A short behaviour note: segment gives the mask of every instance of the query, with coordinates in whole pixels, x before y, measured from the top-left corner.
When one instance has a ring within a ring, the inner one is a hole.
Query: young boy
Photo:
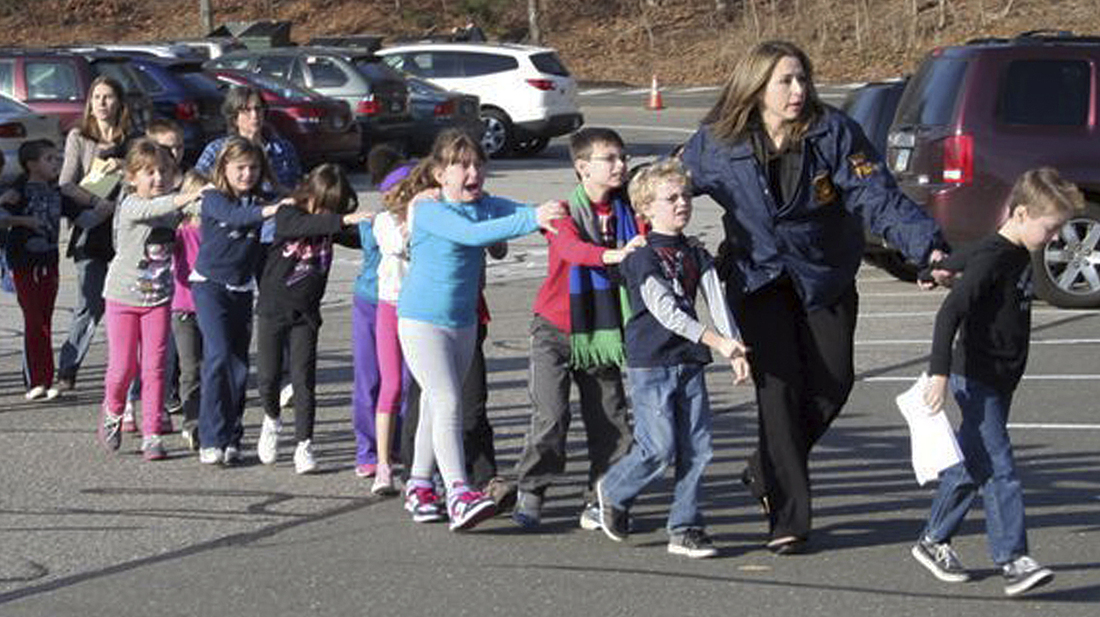
[[[54,366],[51,345],[52,318],[58,289],[59,238],[60,220],[62,216],[72,219],[79,226],[89,228],[105,219],[108,214],[90,210],[82,212],[79,206],[63,197],[57,183],[62,160],[54,144],[47,140],[30,140],[19,147],[19,162],[24,172],[0,198],[5,223],[11,226],[6,247],[6,256],[12,272],[18,300],[24,316],[24,380],[28,389],[25,396],[28,400],[53,399],[60,393],[54,386]]]
[[[545,234],[549,242],[548,274],[536,297],[531,332],[530,370],[531,422],[517,467],[519,493],[512,520],[526,528],[538,526],[546,489],[565,468],[565,446],[570,420],[569,394],[571,381],[578,385],[590,460],[584,507],[579,518],[582,529],[599,529],[598,509],[592,491],[596,479],[630,447],[630,431],[620,369],[623,360],[622,317],[619,286],[606,267],[618,263],[645,238],[637,236],[638,223],[622,189],[627,171],[623,140],[615,131],[603,128],[584,128],[571,136],[570,151],[579,183],[569,200],[570,216],[557,220],[557,234]]]
[[[1072,213],[1083,209],[1083,197],[1079,190],[1050,167],[1027,171],[1018,179],[1010,195],[1010,216],[997,232],[981,241],[970,253],[943,261],[945,269],[965,271],[945,300],[936,318],[925,401],[934,413],[942,411],[949,382],[963,418],[957,434],[965,461],[943,471],[926,528],[910,553],[939,579],[948,582],[962,582],[970,579],[950,544],[979,491],[983,499],[990,556],[1003,572],[1006,594],[1013,596],[1051,581],[1054,573],[1034,561],[1028,554],[1021,483],[1018,479],[1006,425],[1013,393],[1024,371],[1028,352],[1032,287],[1030,252],[1040,250],[1057,232]],[[960,333],[952,354],[956,331]]]
[[[627,371],[634,414],[634,444],[629,453],[610,468],[597,485],[602,529],[611,540],[622,541],[628,537],[627,510],[642,490],[674,463],[676,467],[673,499],[667,525],[670,553],[695,558],[712,557],[717,552],[705,531],[699,506],[704,468],[712,458],[710,409],[704,375],[705,365],[711,362],[709,347],[731,362],[736,384],[744,382],[750,370],[711,257],[704,248],[691,244],[682,233],[692,214],[690,178],[678,160],[668,158],[642,169],[630,183],[630,199],[652,226],[645,246],[634,251],[619,267],[628,289],[632,315],[626,326]],[[696,294],[702,290],[717,331],[700,324],[694,307]]]

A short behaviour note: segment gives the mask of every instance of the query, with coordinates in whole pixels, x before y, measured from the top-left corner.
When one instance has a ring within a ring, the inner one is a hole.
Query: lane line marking
[[[859,318],[884,318],[907,317],[919,317],[932,316],[936,315],[938,311],[912,311],[908,312],[859,313]],[[1100,316],[1100,312],[1094,310],[1084,309],[1055,309],[1038,309],[1032,311],[1032,315],[1063,315],[1063,316],[1088,314]]]
[[[711,92],[715,92],[721,90],[722,86],[707,86],[703,87],[692,87],[676,91],[682,93],[692,93]]]
[[[1021,380],[1028,381],[1093,381],[1100,380],[1100,374],[1040,374],[1038,375],[1024,375]],[[858,381],[864,382],[883,383],[896,383],[900,382],[909,383],[915,382],[916,376],[872,376],[858,379]]]
[[[671,127],[650,126],[630,125],[615,125],[608,128],[630,130],[656,131],[680,133],[685,134],[694,134],[697,129],[687,129]]]
[[[636,95],[645,94],[649,92],[649,88],[640,88],[638,89],[633,89],[621,91],[620,94],[625,95]]]
[[[1059,430],[1100,430],[1100,424],[1073,424],[1051,423],[1008,423],[1006,428],[1013,429],[1036,429]]]
[[[874,346],[879,345],[883,346],[898,345],[931,345],[931,339],[869,339],[855,341],[855,345],[860,346]],[[1040,339],[1031,341],[1031,345],[1085,345],[1100,344],[1100,338],[1085,338],[1083,339]]]
[[[611,93],[618,91],[612,88],[607,88],[605,89],[598,89],[586,90],[578,92],[578,96],[593,96]]]

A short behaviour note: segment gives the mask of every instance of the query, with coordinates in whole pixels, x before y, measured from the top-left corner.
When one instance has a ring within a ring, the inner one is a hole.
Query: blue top
[[[691,173],[695,193],[710,195],[724,210],[723,220],[728,252],[735,266],[726,284],[734,291],[751,293],[786,274],[791,277],[807,310],[829,307],[852,285],[864,250],[864,227],[879,235],[915,264],[925,265],[932,249],[947,248],[935,222],[902,192],[857,124],[840,112],[827,106],[823,117],[804,135],[800,182],[787,203],[777,203],[749,140],[731,142],[714,137],[706,126],[701,127],[686,144],[682,160]]]
[[[202,241],[193,271],[211,281],[219,284],[236,287],[246,286],[252,281],[262,250],[259,241],[259,228],[263,220],[262,212],[263,208],[256,196],[249,194],[236,199],[215,189],[202,192],[201,221],[201,233]]]
[[[355,282],[354,292],[357,297],[373,304],[378,304],[378,276],[377,271],[381,256],[372,228],[372,221],[361,221],[358,226],[358,230],[361,242],[362,258],[362,264],[360,272]]]
[[[472,203],[426,202],[417,204],[411,208],[410,267],[403,282],[398,302],[398,316],[444,327],[460,328],[477,324],[477,303],[480,277],[484,263],[484,247],[500,241],[532,233],[538,229],[536,210],[524,204],[493,196],[486,196]]]

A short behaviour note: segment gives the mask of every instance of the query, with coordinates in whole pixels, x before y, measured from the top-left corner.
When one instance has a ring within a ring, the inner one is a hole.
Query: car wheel
[[[1053,305],[1066,308],[1085,308],[1100,307],[1100,205],[1089,203],[1084,211],[1070,218],[1057,235],[1044,249],[1033,254],[1034,285],[1038,296]]]
[[[487,156],[494,157],[504,156],[512,150],[513,131],[511,122],[506,113],[496,109],[484,109],[481,113],[484,129],[481,139],[481,144]]]
[[[530,140],[518,143],[513,149],[514,154],[518,156],[534,156],[546,149],[549,143],[549,138],[539,137]]]

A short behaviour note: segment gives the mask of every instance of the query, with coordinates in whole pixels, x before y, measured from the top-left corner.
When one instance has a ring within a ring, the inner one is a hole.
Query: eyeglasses
[[[589,161],[599,161],[611,164],[617,162],[628,163],[630,159],[629,155],[622,154],[620,155],[609,155],[593,156],[589,157]]]

